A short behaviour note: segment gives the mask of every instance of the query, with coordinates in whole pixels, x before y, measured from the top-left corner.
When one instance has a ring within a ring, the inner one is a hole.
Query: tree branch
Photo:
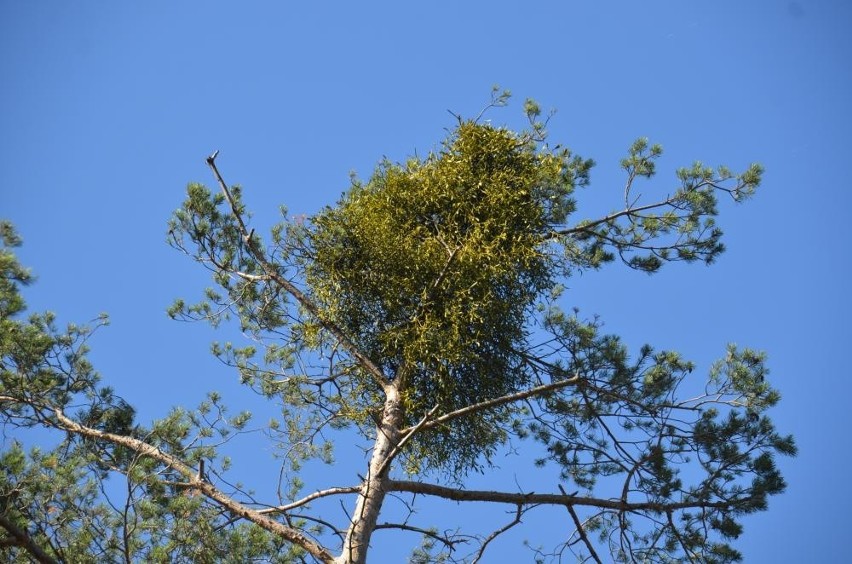
[[[590,555],[598,564],[602,564],[601,560],[594,549],[593,545],[586,534],[582,523],[579,518],[572,505],[568,504],[566,507],[570,514],[575,524],[576,529],[580,537],[590,551]],[[560,483],[558,487],[563,496],[569,497],[562,485]]]
[[[56,560],[51,557],[39,546],[34,542],[32,538],[27,532],[16,525],[4,515],[0,514],[0,526],[8,532],[14,539],[13,544],[24,548],[37,561],[43,564],[58,564]]]
[[[184,485],[192,488],[224,507],[234,514],[246,519],[271,532],[297,545],[322,562],[330,564],[334,562],[334,558],[328,550],[306,536],[299,530],[286,526],[235,500],[215,487],[212,483],[199,479],[197,471],[173,456],[141,440],[126,436],[106,432],[82,425],[69,418],[59,409],[55,407],[56,426],[66,431],[83,436],[107,441],[130,449],[142,455],[156,460],[180,473],[187,481]]]
[[[330,332],[364,369],[375,377],[380,386],[385,390],[390,384],[383,371],[356,346],[340,327],[322,317],[316,304],[305,294],[291,282],[281,275],[277,268],[266,258],[262,250],[253,243],[252,235],[238,210],[232,194],[217,168],[215,161],[218,150],[206,159],[230,207],[232,214],[237,222],[244,242],[249,251],[262,267],[266,275],[297,300],[324,328]]]
[[[421,421],[417,425],[402,430],[401,434],[413,434],[415,431],[429,429],[455,419],[475,413],[483,410],[532,397],[545,394],[580,382],[579,374],[573,377],[512,394],[477,403],[443,415],[430,421]]]
[[[521,522],[521,516],[523,511],[523,507],[520,503],[517,507],[515,518],[509,523],[499,529],[495,530],[487,537],[480,547],[474,560],[473,559],[473,564],[477,564],[482,557],[489,543],[490,543],[498,536]]]
[[[555,230],[544,237],[547,239],[552,239],[559,236],[571,235],[582,232],[586,232],[590,229],[602,224],[612,223],[615,220],[625,216],[631,216],[646,211],[667,206],[673,207],[677,209],[684,209],[675,204],[678,200],[676,196],[669,196],[664,200],[637,207],[629,206],[620,211],[612,213],[600,219],[573,227],[559,230]],[[696,191],[709,186],[716,190],[720,190],[732,195],[736,201],[736,195],[742,186],[738,184],[736,188],[730,189],[720,185],[718,180],[716,181],[703,181],[691,187],[690,191]],[[632,178],[628,182],[628,189],[632,182]]]
[[[434,539],[442,543],[450,549],[451,551],[455,549],[456,544],[469,542],[466,539],[452,540],[437,533],[432,530],[422,528],[402,523],[384,523],[375,525],[375,530],[382,529],[399,529],[419,533]]]
[[[289,504],[256,511],[258,514],[283,513],[299,507],[317,499],[334,495],[349,494],[356,494],[361,490],[361,486],[353,486],[349,487],[342,487],[330,488],[312,493],[296,501]]]
[[[379,469],[378,474],[381,475],[387,467],[399,453],[408,441],[421,429],[425,426],[429,419],[437,410],[439,406],[435,405],[431,410],[424,415],[420,422],[419,422],[407,432],[402,431],[403,437],[392,450],[385,459]]]
[[[634,208],[628,208],[608,215],[600,219],[573,227],[560,230],[555,230],[546,236],[547,239],[552,239],[558,236],[572,235],[578,233],[586,231],[599,225],[609,223],[621,217],[669,205],[675,200],[669,196],[666,200]]]
[[[689,560],[690,563],[694,563],[693,553],[685,542],[683,538],[679,532],[673,521],[671,512],[667,512],[667,521],[674,535],[680,544],[683,549],[685,554]]]
[[[700,501],[663,503],[659,502],[631,502],[619,500],[565,495],[561,494],[516,493],[496,491],[466,490],[420,482],[396,480],[389,480],[388,491],[398,491],[435,496],[454,501],[471,501],[528,505],[588,506],[624,512],[647,511],[665,512],[686,509],[703,508],[728,509],[746,501],[741,499],[729,501],[705,502]]]

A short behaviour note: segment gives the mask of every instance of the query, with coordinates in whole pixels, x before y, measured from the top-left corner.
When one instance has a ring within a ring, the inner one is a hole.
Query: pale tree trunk
[[[365,564],[371,536],[375,528],[380,511],[387,493],[386,489],[390,467],[389,459],[400,440],[400,430],[403,420],[403,413],[398,391],[394,385],[386,387],[386,398],[380,424],[377,428],[377,435],[367,474],[358,497],[351,523],[346,535],[341,555],[335,560],[339,564]]]

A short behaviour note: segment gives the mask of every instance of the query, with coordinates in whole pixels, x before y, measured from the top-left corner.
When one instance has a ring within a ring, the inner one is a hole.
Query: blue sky
[[[514,91],[515,103],[489,117],[518,126],[524,97],[559,110],[550,125],[551,139],[597,161],[590,188],[580,196],[581,215],[615,209],[624,180],[617,163],[635,137],[646,136],[666,149],[657,178],[641,190],[651,198],[674,186],[674,169],[696,160],[742,168],[757,160],[766,167],[764,185],[746,206],[721,205],[728,250],[713,267],[674,265],[651,277],[613,266],[568,281],[567,303],[597,315],[634,347],[646,342],[681,351],[706,369],[730,341],[768,351],[773,381],[785,397],[774,415],[779,428],[798,437],[800,457],[782,461],[789,492],[770,501],[770,511],[748,519],[739,546],[749,562],[839,561],[847,543],[852,382],[847,356],[852,312],[848,216],[852,201],[848,164],[852,148],[852,4],[843,1],[539,2],[226,3],[222,2],[30,2],[0,1],[0,216],[13,220],[26,241],[19,254],[40,280],[25,294],[32,310],[54,309],[62,321],[86,321],[108,311],[113,324],[94,338],[92,358],[106,381],[138,408],[143,419],[164,415],[172,404],[195,405],[210,388],[232,394],[235,410],[256,401],[207,353],[212,335],[205,327],[171,322],[163,312],[175,297],[196,298],[207,283],[207,273],[165,245],[166,222],[191,180],[213,184],[203,158],[218,148],[220,169],[230,183],[241,183],[259,226],[273,223],[281,203],[294,214],[311,213],[337,200],[353,170],[365,178],[383,155],[395,161],[434,148],[454,121],[447,110],[469,116],[481,110],[494,83]],[[496,554],[529,559],[521,541],[543,531],[556,535],[566,526],[560,513],[547,528],[504,537]],[[334,484],[349,483],[363,468],[360,459],[343,458],[331,471]],[[245,453],[256,468],[269,459],[267,451]],[[402,535],[403,555],[417,539]]]

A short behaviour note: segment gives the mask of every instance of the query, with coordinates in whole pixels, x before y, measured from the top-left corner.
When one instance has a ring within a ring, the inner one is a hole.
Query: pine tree
[[[172,317],[221,323],[235,318],[251,345],[217,344],[213,352],[240,372],[241,381],[281,408],[266,431],[281,453],[285,503],[262,503],[224,479],[228,464],[211,439],[244,430],[251,415],[227,416],[222,398],[213,393],[196,409],[176,408],[168,417],[145,426],[137,421],[133,407],[102,383],[85,356],[90,327],[57,328],[51,313],[24,318],[20,288],[31,279],[11,251],[20,241],[9,223],[2,224],[3,252],[0,256],[0,410],[5,425],[57,430],[58,446],[44,450],[11,443],[0,456],[0,550],[12,561],[34,559],[41,562],[178,561],[366,562],[373,532],[380,527],[419,532],[424,540],[410,561],[478,561],[494,539],[541,506],[561,506],[574,532],[554,541],[553,557],[569,549],[582,561],[732,561],[741,558],[731,543],[742,532],[741,516],[766,509],[768,497],[785,490],[775,456],[796,454],[792,437],[777,434],[767,412],[780,398],[768,382],[764,353],[731,346],[703,380],[680,354],[645,346],[631,354],[621,340],[571,308],[565,278],[615,262],[652,274],[671,261],[712,263],[724,249],[715,219],[720,195],[736,203],[748,200],[760,183],[762,170],[757,164],[739,174],[698,164],[677,171],[677,188],[658,202],[645,202],[630,191],[636,183],[653,178],[662,149],[640,138],[621,163],[627,177],[623,209],[597,219],[577,219],[577,191],[589,184],[593,162],[547,141],[547,119],[533,100],[523,106],[530,126],[519,132],[476,119],[460,119],[436,152],[401,163],[382,161],[367,181],[354,180],[338,202],[309,218],[284,217],[266,240],[252,228],[241,188],[224,182],[213,154],[208,160],[218,190],[191,183],[186,200],[170,221],[170,243],[210,269],[215,284],[198,304],[175,301]],[[516,515],[507,525],[488,534],[445,531],[440,524],[378,523],[390,496],[505,505]],[[533,465],[557,467],[565,484],[547,492],[520,492],[514,483],[490,492],[464,488],[466,477],[487,468],[510,445],[538,445]],[[336,468],[351,485],[304,493],[300,472],[309,460],[332,460],[335,439],[370,444],[367,468]],[[118,473],[127,481],[127,495],[117,504],[101,489],[105,480]],[[509,93],[495,90],[490,106],[505,106]]]

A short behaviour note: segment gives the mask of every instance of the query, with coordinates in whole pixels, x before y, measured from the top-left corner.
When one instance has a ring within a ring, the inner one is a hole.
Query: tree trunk
[[[363,483],[343,546],[342,554],[335,560],[339,564],[365,564],[372,533],[376,526],[378,517],[386,495],[390,465],[388,461],[400,439],[400,430],[403,419],[403,412],[398,391],[395,386],[388,386],[381,421],[377,429],[377,435],[369,466],[368,473]]]

